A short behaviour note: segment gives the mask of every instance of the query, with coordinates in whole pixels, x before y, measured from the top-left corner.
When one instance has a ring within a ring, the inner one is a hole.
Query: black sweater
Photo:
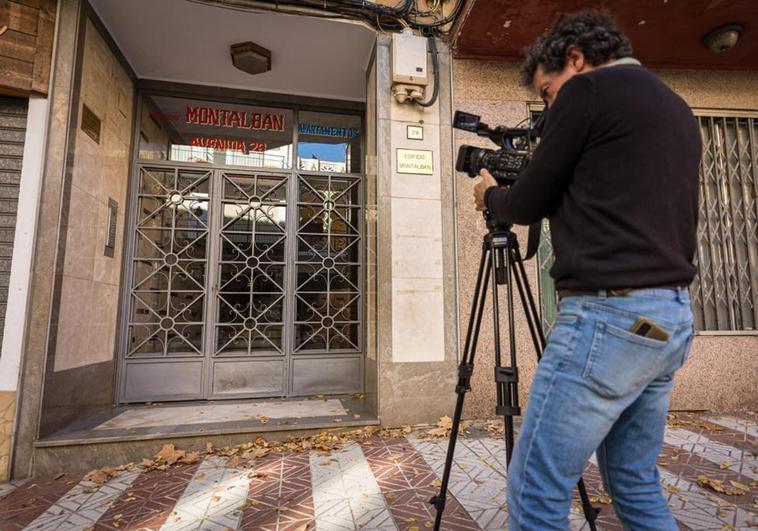
[[[487,208],[500,221],[526,225],[549,217],[555,259],[551,272],[558,289],[606,289],[688,284],[696,273],[692,261],[695,250],[698,206],[698,169],[701,153],[701,142],[696,121],[686,103],[652,73],[640,65],[621,65],[603,68],[575,76],[564,84],[548,114],[540,142],[527,169],[509,190],[493,188],[486,193]]]

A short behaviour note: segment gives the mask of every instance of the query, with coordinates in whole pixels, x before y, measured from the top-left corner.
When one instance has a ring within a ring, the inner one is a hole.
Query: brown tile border
[[[7,531],[14,529],[22,529],[42,514],[60,498],[80,482],[82,475],[75,474],[73,475],[63,475],[57,479],[37,480],[31,480],[20,486],[0,500],[0,529]]]
[[[139,529],[143,531],[160,529],[197,471],[198,465],[185,465],[170,468],[165,471],[154,470],[142,473],[135,479],[130,488],[123,492],[94,526],[94,530],[110,530],[119,531],[125,529]]]
[[[271,454],[256,461],[251,469],[247,502],[241,518],[239,528],[265,531],[269,530],[274,531],[315,529],[314,503],[312,494],[309,455],[305,453],[292,455],[282,454]]]

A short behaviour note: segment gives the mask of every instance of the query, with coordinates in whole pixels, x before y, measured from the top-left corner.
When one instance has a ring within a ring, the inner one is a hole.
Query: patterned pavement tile
[[[82,478],[82,474],[72,475],[66,474],[57,479],[37,480],[28,481],[0,500],[0,528],[4,531],[16,529],[22,529],[42,514],[62,496],[72,489]]]
[[[753,526],[758,525],[755,515],[734,505],[729,501],[720,498],[698,486],[696,483],[666,469],[660,468],[659,470],[664,488],[664,493],[667,497],[669,505],[676,520],[694,531],[717,531],[727,529],[748,529],[753,521]]]
[[[95,530],[109,530],[138,529],[142,531],[154,531],[160,529],[171,513],[176,503],[193,477],[199,465],[182,465],[170,468],[165,471],[153,470],[140,474],[131,485],[111,506],[95,525]]]
[[[21,485],[27,481],[22,480],[20,481],[9,481],[0,483],[0,499],[1,499],[8,495]]]
[[[167,531],[184,531],[202,529],[237,529],[242,513],[241,508],[246,501],[249,481],[249,470],[242,468],[226,468],[227,460],[219,457],[209,457],[202,462],[161,529]]]
[[[248,474],[249,486],[239,528],[247,530],[273,531],[296,530],[301,531],[314,529],[314,506],[311,488],[311,479],[309,458],[307,454],[270,454],[265,457],[257,460],[253,468]]]
[[[199,465],[172,467],[165,471],[123,472],[100,487],[83,481],[80,474],[52,479],[26,481],[0,493],[0,531],[27,529],[125,530],[192,529],[212,530],[243,529],[262,531],[402,530],[431,528],[436,513],[428,500],[438,492],[448,444],[447,439],[424,439],[415,435],[387,440],[377,437],[349,444],[329,454],[272,453],[244,467],[236,467],[220,457],[210,456]],[[758,464],[754,448],[757,418],[753,413],[741,416],[692,416],[724,427],[723,431],[698,422],[668,427],[659,465],[664,493],[681,530],[712,531],[758,528]],[[443,530],[503,529],[507,526],[505,464],[505,454],[502,436],[462,437],[457,445],[443,522]],[[602,510],[597,527],[603,531],[616,531],[622,528],[611,504],[601,503],[604,493],[596,463],[591,461],[583,474],[588,492]],[[716,492],[697,484],[699,476],[722,481],[727,488],[735,482],[750,490],[737,496]],[[569,517],[570,529],[585,531],[589,528],[577,502]]]
[[[310,457],[310,470],[313,488],[313,499],[318,530],[343,530],[362,529],[394,531],[398,529],[389,510],[388,505],[370,468],[360,444],[350,443],[341,450],[328,455],[312,453]]]
[[[740,432],[750,437],[755,441],[758,437],[758,421],[753,417],[742,418],[731,416],[713,416],[705,416],[704,419],[715,424],[717,424],[726,428]]]
[[[430,498],[438,493],[439,487],[435,485],[437,477],[420,453],[404,438],[389,440],[375,438],[362,444],[363,450],[383,495],[388,501],[390,511],[399,529],[420,528],[427,527],[434,522],[436,511],[429,503]],[[479,529],[478,525],[453,495],[448,494],[441,529],[450,530],[460,530]]]
[[[660,467],[664,467],[668,472],[696,483],[699,476],[703,475],[710,479],[724,482],[727,486],[731,486],[730,481],[736,481],[747,486],[751,485],[751,480],[744,478],[728,469],[722,469],[717,465],[700,454],[684,452],[679,449],[664,445],[659,463]],[[753,489],[753,496],[748,493],[738,496],[733,496],[709,490],[705,491],[711,496],[721,498],[724,502],[741,507],[748,511],[756,507],[751,505],[757,489]]]
[[[61,529],[83,529],[92,527],[120,495],[129,488],[139,474],[135,472],[120,472],[117,476],[101,485],[88,480],[82,480],[25,528],[32,530],[49,531]]]
[[[747,451],[709,439],[703,435],[686,430],[675,428],[665,430],[664,443],[670,446],[698,456],[703,461],[709,461],[726,471],[730,471],[746,480],[758,480],[758,472],[753,471],[758,468],[758,458],[753,454]]]
[[[468,512],[482,530],[498,530],[507,528],[505,458],[504,441],[497,439],[468,439],[462,438],[457,440],[448,489],[449,493],[455,497]],[[448,440],[428,439],[409,437],[410,442],[431,468],[438,479],[442,479],[448,447]]]

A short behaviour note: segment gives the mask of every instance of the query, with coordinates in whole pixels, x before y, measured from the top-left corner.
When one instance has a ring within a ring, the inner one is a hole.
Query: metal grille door
[[[261,396],[286,394],[285,373],[285,332],[287,216],[287,195],[288,176],[260,173],[252,174],[220,172],[219,194],[220,198],[219,226],[215,237],[219,247],[213,251],[218,260],[215,294],[213,354],[210,377],[212,397],[233,396]]]
[[[121,401],[128,402],[155,400],[280,396],[361,391],[362,385],[362,212],[360,175],[199,169],[185,165],[137,165],[137,185],[131,253],[130,294],[124,352],[120,365]]]

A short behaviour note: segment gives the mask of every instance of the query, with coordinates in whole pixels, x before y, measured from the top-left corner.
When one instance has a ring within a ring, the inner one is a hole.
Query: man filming
[[[509,526],[513,530],[567,529],[572,489],[593,453],[624,530],[678,530],[662,493],[656,463],[662,444],[674,373],[686,362],[693,334],[688,284],[693,280],[698,202],[698,169],[702,147],[696,122],[686,103],[633,57],[629,40],[607,15],[588,11],[563,16],[528,49],[522,70],[524,81],[540,95],[548,109],[541,140],[529,165],[510,189],[501,188],[485,169],[475,187],[476,208],[489,211],[501,223],[531,224],[548,217],[556,260],[551,270],[560,300],[556,322],[533,381],[525,415],[508,473]]]

